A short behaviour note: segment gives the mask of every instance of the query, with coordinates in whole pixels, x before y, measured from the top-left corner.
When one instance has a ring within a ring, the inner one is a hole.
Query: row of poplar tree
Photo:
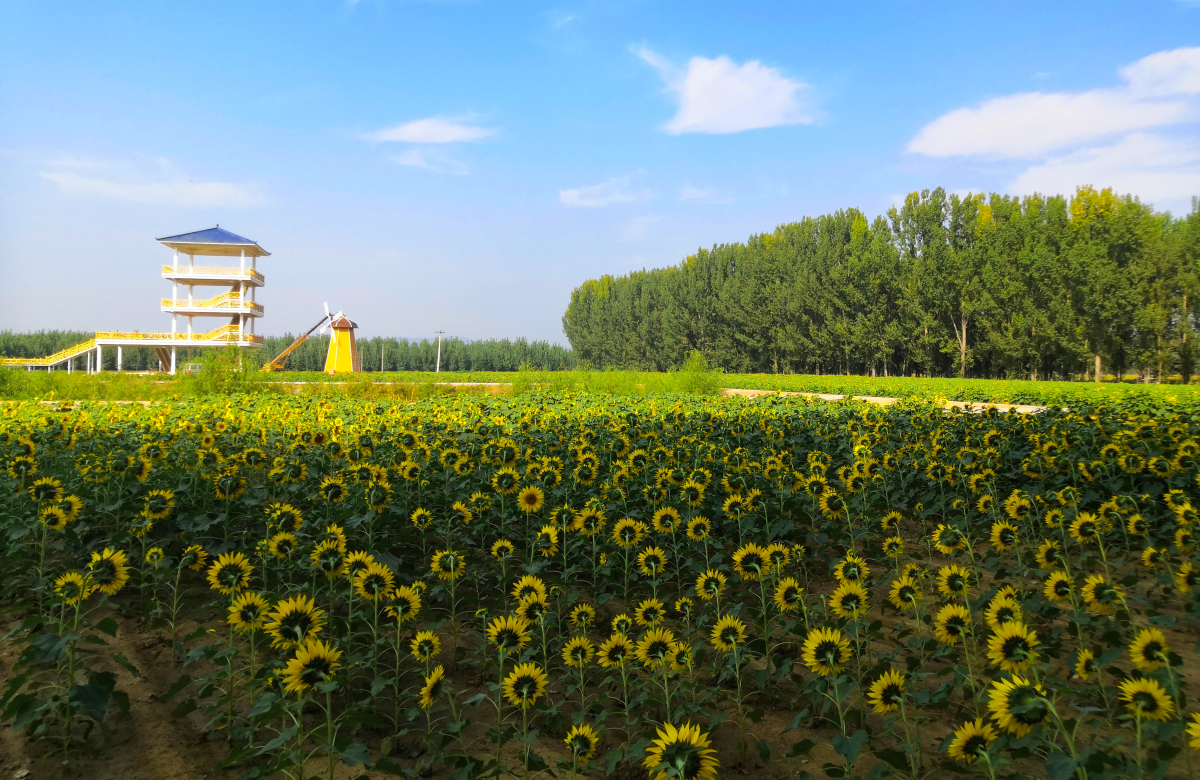
[[[566,370],[576,368],[576,358],[569,348],[543,341],[498,339],[471,341],[449,338],[441,343],[441,370],[458,372],[479,371],[515,371],[523,367],[541,370]],[[433,371],[437,366],[437,340],[413,340],[377,337],[357,340],[362,371]],[[29,333],[0,332],[0,356],[26,358],[43,357],[92,338],[94,333],[74,331],[40,331]],[[287,357],[283,370],[300,371],[323,371],[329,337],[316,337],[305,342]],[[124,348],[122,358],[122,369],[130,371],[157,371],[160,365],[152,348]],[[294,341],[294,335],[265,337],[261,349],[248,354],[255,363],[270,361]],[[176,359],[181,363],[200,359],[203,349],[182,350]],[[104,369],[111,371],[116,369],[116,350],[110,347],[104,350]],[[86,357],[75,359],[75,369],[82,370],[86,365]]]
[[[662,370],[681,365],[694,349],[724,370],[740,372],[1055,378],[1136,371],[1146,382],[1181,373],[1186,382],[1194,370],[1196,317],[1200,312],[1200,205],[1193,199],[1191,212],[1181,219],[1157,212],[1133,197],[1083,186],[1072,196],[949,195],[941,188],[909,194],[902,205],[871,221],[855,208],[799,221],[737,243],[701,249],[674,267],[588,281],[574,291],[562,325],[579,359],[595,366]]]

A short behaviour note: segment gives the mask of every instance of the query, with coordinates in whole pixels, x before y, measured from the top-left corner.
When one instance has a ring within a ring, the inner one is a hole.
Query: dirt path
[[[901,399],[892,397],[862,396],[850,396],[834,394],[747,389],[723,388],[720,393],[728,397],[740,397],[781,396],[785,397],[798,396],[829,401],[840,401],[848,398],[884,406],[898,403]],[[1048,407],[1035,405],[980,402],[947,401],[942,404],[943,408],[960,408],[968,411],[977,412],[992,408],[1000,412],[1035,413],[1046,411]]]

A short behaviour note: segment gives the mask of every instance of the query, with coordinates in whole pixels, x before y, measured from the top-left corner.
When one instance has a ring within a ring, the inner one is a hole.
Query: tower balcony
[[[193,285],[229,285],[237,283],[244,283],[251,286],[259,287],[265,284],[264,275],[250,268],[211,266],[177,266],[167,265],[162,267],[162,278],[175,282]]]
[[[263,316],[263,306],[248,299],[243,299],[239,291],[232,291],[205,300],[195,299],[161,299],[161,310],[167,313],[196,316],[221,316],[242,315],[256,317]]]

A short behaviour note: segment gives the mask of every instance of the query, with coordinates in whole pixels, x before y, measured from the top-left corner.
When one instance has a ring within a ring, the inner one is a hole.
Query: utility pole
[[[384,357],[386,344],[384,340],[381,338],[381,370],[380,368],[381,373],[384,372]]]
[[[437,358],[436,362],[435,373],[440,373],[440,357],[442,336],[446,331],[437,331],[436,333],[438,336]]]

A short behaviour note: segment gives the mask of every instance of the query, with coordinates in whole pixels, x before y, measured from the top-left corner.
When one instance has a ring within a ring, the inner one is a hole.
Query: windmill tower
[[[354,331],[359,326],[341,311],[329,316],[327,308],[328,326],[332,331],[329,343],[324,371],[329,374],[360,372],[361,368]]]

